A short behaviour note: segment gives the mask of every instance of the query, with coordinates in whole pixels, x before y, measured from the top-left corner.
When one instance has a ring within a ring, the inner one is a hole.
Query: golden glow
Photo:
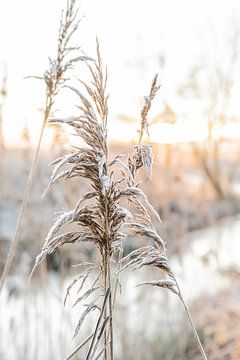
[[[109,68],[109,83],[110,103],[109,134],[111,139],[123,141],[131,141],[137,138],[138,120],[141,107],[141,99],[148,91],[152,77],[157,71],[162,86],[150,114],[150,120],[163,111],[163,102],[167,99],[181,119],[177,125],[155,124],[150,129],[151,140],[158,142],[201,141],[207,137],[207,127],[203,108],[196,109],[196,105],[192,102],[186,103],[176,95],[178,89],[186,80],[189,70],[198,63],[202,55],[208,66],[212,65],[214,58],[221,54],[221,60],[224,64],[224,56],[228,54],[227,46],[232,29],[230,25],[232,19],[235,15],[236,24],[240,22],[237,18],[240,7],[239,0],[208,1],[204,0],[197,2],[190,0],[151,1],[125,0],[116,3],[111,0],[82,0],[79,11],[86,16],[81,25],[78,40],[84,50],[91,56],[95,50],[95,39],[96,33],[100,39],[103,56]],[[13,0],[0,2],[0,82],[1,80],[1,63],[6,62],[8,69],[8,96],[3,112],[4,122],[3,126],[5,141],[8,146],[21,146],[21,134],[25,125],[29,128],[32,143],[35,144],[41,124],[41,114],[39,110],[44,106],[44,88],[35,81],[22,79],[28,75],[41,75],[48,64],[48,56],[54,56],[60,13],[65,4],[65,0],[43,0],[38,2]],[[239,126],[235,124],[228,124],[220,131],[230,138],[239,137]],[[228,111],[231,115],[240,116],[239,95],[236,96]],[[65,98],[58,106],[71,116],[75,98],[66,104]],[[137,119],[134,123],[127,124],[117,119],[119,113]],[[51,140],[51,131],[46,130],[46,144]],[[218,40],[213,50],[212,41]],[[235,94],[240,94],[239,87],[235,89]],[[78,68],[76,75],[81,72],[83,68]],[[210,31],[214,27],[214,34]]]

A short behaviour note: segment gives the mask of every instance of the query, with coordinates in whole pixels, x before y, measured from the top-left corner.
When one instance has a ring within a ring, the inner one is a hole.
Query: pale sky
[[[135,138],[137,124],[132,124],[131,128],[125,124],[119,124],[115,119],[116,115],[123,114],[137,118],[140,111],[141,99],[148,91],[153,75],[158,72],[161,85],[161,89],[152,111],[153,116],[161,111],[164,99],[168,100],[178,112],[191,120],[186,138],[194,129],[194,121],[199,122],[203,105],[178,99],[175,95],[180,85],[186,82],[188,73],[192,66],[204,63],[211,70],[216,63],[225,66],[230,55],[229,40],[234,29],[240,28],[240,0],[234,0],[123,0],[119,1],[109,0],[81,0],[80,11],[85,17],[80,26],[78,43],[88,55],[94,55],[96,34],[99,38],[103,57],[109,68],[110,116],[111,120],[110,132],[113,139],[120,135],[121,139]],[[30,126],[35,137],[40,124],[40,109],[44,102],[42,86],[34,80],[23,80],[26,75],[41,75],[47,67],[48,57],[54,56],[61,9],[65,6],[65,0],[0,0],[0,69],[5,61],[8,69],[8,86],[9,96],[4,110],[5,120],[4,126],[8,144],[16,144],[25,121]],[[229,109],[229,114],[240,114],[238,95],[236,90],[236,99],[233,100]],[[171,131],[162,129],[162,133],[157,134],[153,131],[154,140],[160,139],[165,130],[171,138]],[[160,60],[164,55],[165,63],[163,68]],[[175,137],[180,134],[180,128],[175,130]]]

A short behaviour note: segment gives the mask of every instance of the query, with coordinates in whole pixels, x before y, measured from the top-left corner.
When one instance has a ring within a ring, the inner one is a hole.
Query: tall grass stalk
[[[173,273],[173,277],[177,287],[178,291],[178,295],[182,303],[188,318],[192,329],[193,333],[195,339],[201,354],[204,360],[207,360],[207,356],[206,355],[203,347],[199,337],[195,326],[191,315],[188,307],[182,296],[181,290],[174,274]]]
[[[22,222],[29,198],[39,156],[40,149],[45,128],[50,115],[51,115],[57,95],[67,79],[65,77],[68,70],[72,68],[73,64],[77,61],[83,60],[86,56],[72,56],[80,48],[71,47],[71,40],[75,32],[77,31],[80,20],[77,19],[78,12],[75,8],[75,4],[76,0],[71,0],[67,2],[67,10],[63,13],[60,25],[57,48],[57,55],[55,60],[49,58],[49,68],[42,77],[35,76],[33,77],[44,81],[46,86],[46,97],[42,123],[37,145],[33,158],[26,184],[17,220],[14,237],[13,238],[8,253],[3,272],[0,279],[0,295],[5,281],[8,275],[13,260],[20,235]]]
[[[114,360],[114,337],[113,324],[114,316],[113,307],[116,296],[116,290],[112,293],[113,275],[116,269],[118,274],[126,268],[137,269],[147,266],[155,267],[161,270],[165,276],[162,280],[144,282],[138,285],[150,285],[168,289],[179,297],[187,313],[198,345],[204,360],[207,359],[188,310],[168,260],[165,243],[155,228],[154,222],[160,222],[159,216],[140,187],[136,177],[139,170],[143,168],[151,177],[153,158],[151,145],[144,143],[144,134],[148,132],[148,114],[153,100],[159,89],[156,75],[152,82],[149,94],[145,97],[141,115],[141,124],[138,145],[134,146],[132,153],[127,159],[120,154],[116,155],[113,159],[109,158],[107,129],[108,117],[107,70],[103,64],[97,40],[96,59],[91,62],[84,60],[89,73],[89,81],[85,82],[79,79],[79,87],[68,87],[78,98],[78,115],[64,118],[56,118],[50,119],[50,123],[60,123],[69,125],[79,138],[79,144],[69,153],[58,158],[51,163],[54,167],[48,189],[59,179],[83,178],[88,181],[91,187],[90,191],[81,195],[73,209],[63,213],[58,217],[50,230],[32,271],[49,255],[65,244],[83,244],[88,243],[96,248],[98,257],[93,264],[82,262],[82,272],[74,278],[67,290],[66,299],[75,283],[79,283],[79,290],[73,306],[81,304],[85,307],[77,323],[74,336],[78,334],[87,315],[94,311],[100,311],[96,324],[93,329],[94,333],[87,354],[87,360],[100,358],[103,354],[105,360]],[[125,241],[128,236],[141,237],[148,239],[147,245],[134,250],[124,257],[122,255]],[[76,223],[78,231],[60,232],[66,224]]]

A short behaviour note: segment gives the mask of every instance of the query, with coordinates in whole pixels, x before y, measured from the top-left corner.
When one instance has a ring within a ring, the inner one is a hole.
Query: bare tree
[[[192,143],[193,149],[201,165],[203,170],[211,185],[218,199],[224,198],[229,192],[227,184],[228,178],[226,169],[222,165],[222,147],[226,140],[224,136],[224,126],[229,122],[236,119],[228,116],[228,107],[233,94],[235,84],[234,77],[239,59],[239,54],[237,50],[240,44],[240,31],[235,29],[229,43],[229,52],[230,56],[227,62],[227,66],[221,62],[221,59],[216,60],[212,67],[205,63],[193,67],[189,73],[188,79],[185,85],[179,88],[178,95],[184,98],[188,98],[202,101],[206,104],[204,112],[207,122],[207,138],[202,144]],[[219,133],[216,136],[216,129]]]

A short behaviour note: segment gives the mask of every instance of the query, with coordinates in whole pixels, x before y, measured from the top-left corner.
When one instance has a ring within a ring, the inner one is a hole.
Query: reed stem
[[[177,281],[174,275],[175,274],[172,274],[178,290],[178,295],[184,308],[190,323],[193,333],[195,339],[202,357],[204,360],[208,360],[208,359],[205,352],[201,342],[195,326],[189,310],[187,305],[184,300],[182,295],[181,290]]]
[[[0,283],[0,295],[3,288],[6,279],[9,273],[10,269],[16,250],[17,246],[20,236],[22,222],[24,214],[29,198],[36,169],[36,167],[39,157],[40,149],[45,128],[53,102],[54,101],[50,101],[47,105],[47,107],[44,113],[44,117],[39,137],[36,150],[35,151],[30,170],[26,184],[22,201],[16,224],[15,234],[10,246],[6,261],[3,272],[1,276]]]

